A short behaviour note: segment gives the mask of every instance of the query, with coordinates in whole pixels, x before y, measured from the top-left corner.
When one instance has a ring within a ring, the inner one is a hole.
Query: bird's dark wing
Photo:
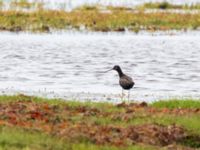
[[[120,84],[129,84],[133,82],[133,81],[125,78],[121,78],[120,80]]]
[[[120,78],[120,82],[119,80],[121,86],[126,89],[131,87],[135,84],[134,83],[131,77],[125,76],[124,76]]]

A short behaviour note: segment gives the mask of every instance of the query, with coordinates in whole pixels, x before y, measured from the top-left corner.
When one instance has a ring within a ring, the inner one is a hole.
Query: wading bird
[[[128,76],[123,73],[120,67],[121,66],[115,65],[113,68],[105,72],[107,72],[113,70],[117,71],[119,76],[119,83],[122,88],[122,98],[123,96],[123,89],[126,90],[128,90],[128,99],[129,101],[130,94],[130,90],[134,85],[135,84],[131,77]]]

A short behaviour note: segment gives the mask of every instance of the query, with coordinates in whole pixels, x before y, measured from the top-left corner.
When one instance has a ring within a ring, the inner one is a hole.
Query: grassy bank
[[[200,148],[200,101],[188,100],[183,100],[159,101],[151,104],[143,103],[120,104],[100,103],[66,101],[51,99],[46,99],[21,95],[16,96],[0,96],[0,149],[32,149],[36,150],[45,149],[52,149],[57,150],[61,149],[80,150],[125,150],[129,149],[134,150],[147,149],[163,149],[161,148],[184,149],[188,148],[195,149]]]
[[[126,28],[127,30],[137,32],[141,30],[155,31],[160,30],[164,31],[167,30],[181,30],[192,29],[194,30],[199,28],[200,24],[200,14],[177,14],[160,12],[154,13],[145,13],[142,11],[136,12],[120,11],[116,11],[109,13],[107,13],[95,10],[75,10],[71,12],[49,10],[49,11],[42,10],[38,10],[33,12],[13,11],[0,11],[0,30],[5,31],[20,31],[43,32],[50,32],[51,29],[55,30],[68,29],[74,29],[81,30],[86,29],[92,31],[100,31],[104,32],[113,31],[123,32]]]

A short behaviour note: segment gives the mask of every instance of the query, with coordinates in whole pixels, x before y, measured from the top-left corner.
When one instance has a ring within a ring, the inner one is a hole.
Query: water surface
[[[0,59],[0,89],[1,93],[22,93],[54,97],[60,97],[68,99],[74,99],[115,100],[120,99],[121,89],[118,85],[118,76],[116,72],[112,71],[108,73],[103,72],[111,68],[118,63],[122,68],[124,72],[133,77],[136,83],[135,87],[131,92],[131,98],[138,100],[154,100],[162,98],[179,97],[189,97],[200,98],[199,90],[200,86],[200,34],[163,35],[139,34],[140,35],[124,33],[126,34],[108,33],[109,34],[98,33],[81,33],[48,34],[29,34],[23,33],[19,34],[3,33],[0,34],[0,48],[1,52]]]

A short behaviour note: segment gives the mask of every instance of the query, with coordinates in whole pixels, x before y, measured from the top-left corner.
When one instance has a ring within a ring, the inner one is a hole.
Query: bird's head
[[[116,65],[111,69],[110,69],[107,71],[106,72],[113,70],[118,71],[116,72],[121,72],[121,70],[120,66]]]
[[[117,71],[121,70],[120,66],[116,65],[111,69]]]

